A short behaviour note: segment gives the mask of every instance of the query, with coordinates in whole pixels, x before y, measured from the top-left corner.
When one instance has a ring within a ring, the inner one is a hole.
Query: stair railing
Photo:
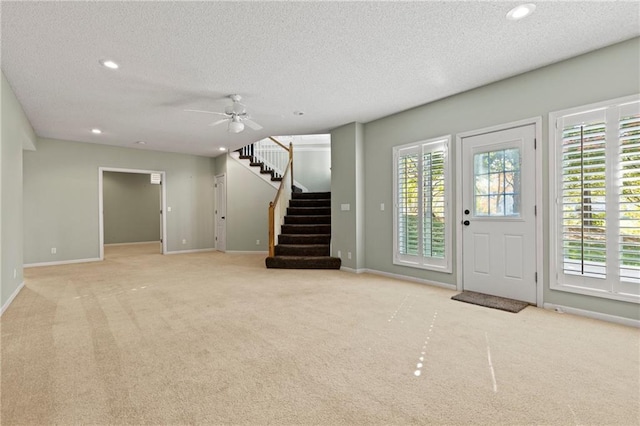
[[[270,138],[261,140],[253,144],[251,149],[252,151],[251,156],[258,162],[262,162],[265,170],[272,170],[275,174],[278,177],[283,175],[289,160],[289,149],[284,145],[271,136]]]
[[[293,189],[293,145],[291,142],[288,148],[270,136],[270,139],[288,152],[288,159],[285,167],[279,170],[284,170],[278,190],[273,201],[269,205],[269,256],[272,257],[275,255],[275,239],[281,233],[281,229]]]

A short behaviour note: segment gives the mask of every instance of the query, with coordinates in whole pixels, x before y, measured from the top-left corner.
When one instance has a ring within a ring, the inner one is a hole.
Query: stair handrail
[[[273,137],[268,137],[275,143],[288,151],[289,157],[288,162],[278,189],[273,201],[269,205],[269,256],[272,257],[275,255],[275,239],[280,233],[287,207],[291,198],[291,194],[293,190],[293,145],[291,142],[288,148]],[[276,216],[278,217],[277,223]]]

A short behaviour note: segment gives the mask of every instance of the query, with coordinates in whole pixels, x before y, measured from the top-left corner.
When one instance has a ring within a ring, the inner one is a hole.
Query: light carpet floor
[[[371,275],[356,275],[341,271],[265,270],[263,256],[211,252],[162,256],[155,245],[107,247],[105,262],[26,269],[26,286],[1,318],[1,425],[149,424],[158,425],[207,424],[287,425],[460,424],[631,425],[640,423],[639,333],[638,329],[529,307],[517,314],[452,301],[454,291]]]

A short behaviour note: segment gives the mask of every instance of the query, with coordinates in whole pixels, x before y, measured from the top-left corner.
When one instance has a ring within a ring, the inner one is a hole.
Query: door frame
[[[226,173],[221,173],[223,174],[216,175],[214,179],[214,198],[215,202],[214,225],[214,247],[216,251],[226,252],[226,238],[227,232],[226,221],[226,217],[228,217],[227,192],[226,177]],[[224,226],[225,230],[224,233],[225,237],[224,246],[224,250],[219,250],[218,239],[219,235],[218,234],[217,220],[219,203],[217,186],[219,178],[224,178],[225,187],[224,191],[225,203],[225,215]]]
[[[162,241],[161,243],[163,255],[167,253],[167,249],[166,214],[167,210],[166,205],[166,171],[135,169],[116,168],[110,167],[98,167],[98,183],[99,201],[98,206],[99,228],[99,259],[104,261],[104,212],[103,189],[103,176],[104,172],[115,172],[141,174],[151,175],[153,173],[157,173],[161,174],[161,193],[160,197],[161,201],[161,225],[162,229],[161,236]]]
[[[536,207],[535,226],[535,244],[537,280],[536,285],[536,306],[542,307],[545,282],[545,276],[543,267],[544,257],[543,218],[545,211],[543,199],[542,141],[542,117],[538,116],[521,120],[473,130],[456,134],[455,154],[456,158],[456,213],[455,217],[456,251],[456,286],[458,291],[462,291],[464,282],[463,265],[463,242],[462,229],[463,215],[462,211],[463,201],[462,197],[463,181],[463,168],[462,147],[463,139],[471,137],[534,124],[536,145],[535,154],[535,203]]]

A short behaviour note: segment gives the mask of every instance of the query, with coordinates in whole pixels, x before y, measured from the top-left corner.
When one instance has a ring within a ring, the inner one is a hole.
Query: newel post
[[[290,142],[289,147],[289,159],[291,166],[290,164],[291,184],[291,191],[294,192],[294,178],[293,159],[293,144],[294,143]]]
[[[272,257],[275,255],[275,233],[274,229],[275,225],[275,215],[274,213],[275,207],[273,202],[270,202],[269,207],[268,222],[269,220],[269,256]]]

